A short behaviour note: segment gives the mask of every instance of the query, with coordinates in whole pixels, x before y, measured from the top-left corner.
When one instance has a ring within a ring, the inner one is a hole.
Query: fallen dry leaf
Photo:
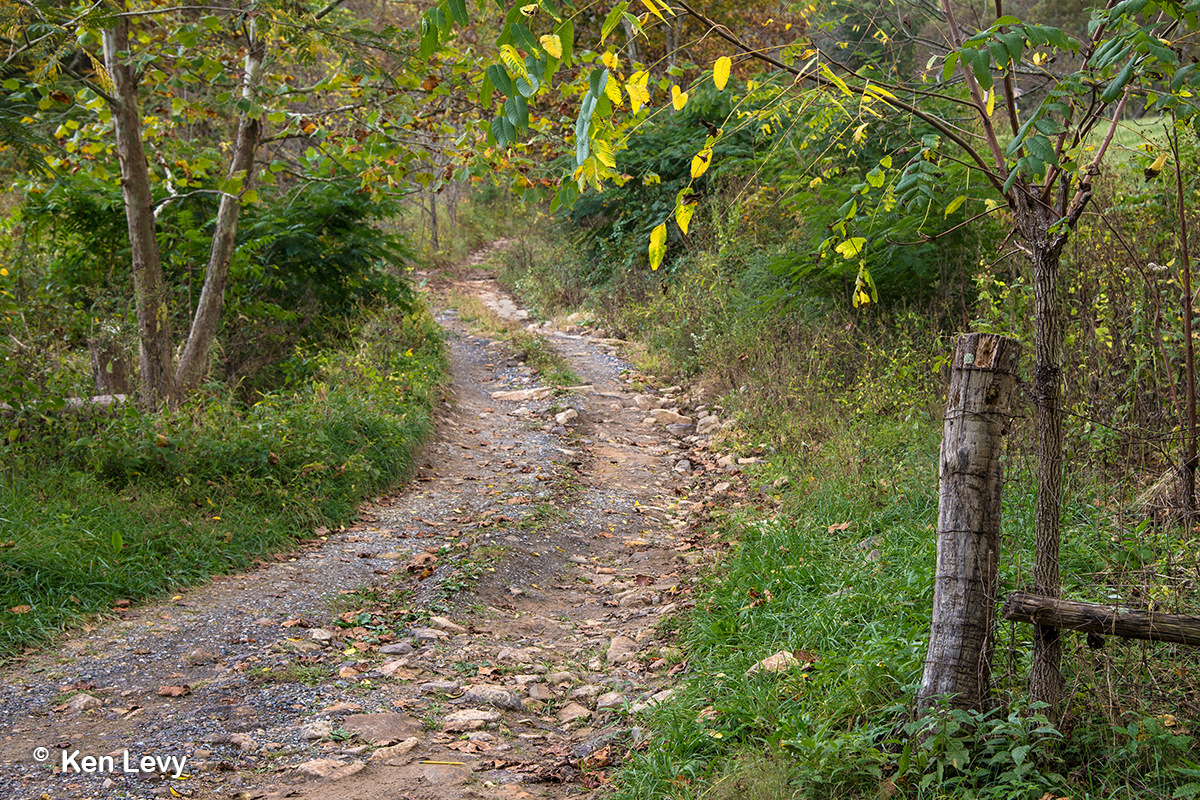
[[[827,529],[827,533],[832,533],[846,530],[851,526],[852,522],[847,520],[846,522],[829,525]]]
[[[24,614],[30,612],[32,609],[32,607],[28,605],[18,605],[8,609],[10,613],[15,614]]]
[[[171,697],[180,697],[185,696],[191,693],[191,687],[187,684],[179,686],[160,686],[157,691],[158,696]]]

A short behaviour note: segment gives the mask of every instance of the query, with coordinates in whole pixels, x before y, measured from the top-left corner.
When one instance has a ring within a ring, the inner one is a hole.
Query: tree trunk
[[[91,356],[95,392],[104,395],[126,395],[130,393],[130,384],[125,354],[118,343],[104,336],[91,337],[87,342]]]
[[[1020,353],[1019,341],[1006,337],[979,333],[960,336],[955,350],[939,465],[940,486],[937,561],[929,647],[918,697],[918,708],[929,708],[938,697],[948,696],[953,708],[982,709],[987,701],[990,679],[990,659],[995,615],[1001,514],[1002,467],[1000,462],[1003,440],[1013,414],[1015,377]]]
[[[1035,363],[1032,389],[1035,406],[1035,426],[1037,461],[1037,483],[1035,515],[1034,593],[1057,599],[1061,590],[1059,558],[1060,553],[1061,503],[1063,480],[1063,438],[1064,416],[1062,405],[1062,330],[1058,286],[1059,259],[1065,236],[1049,237],[1046,225],[1038,224],[1027,238],[1031,251],[1035,308]],[[1058,628],[1035,624],[1030,673],[1030,695],[1032,701],[1047,704],[1047,716],[1056,720],[1063,689],[1061,669],[1061,645]]]
[[[626,42],[625,46],[626,52],[626,57],[632,70],[632,65],[640,61],[637,46],[636,35],[632,25],[627,19],[622,19],[622,25],[626,38]]]
[[[106,68],[112,78],[117,93],[110,99],[130,245],[139,341],[139,398],[144,408],[155,409],[175,403],[177,392],[173,369],[166,288],[158,248],[148,165],[144,150],[138,101],[138,71],[129,60],[129,22],[127,18],[117,18],[112,29],[103,31],[103,50]]]
[[[175,377],[180,391],[195,390],[207,373],[209,354],[220,322],[242,204],[240,194],[224,193],[220,200],[204,283],[183,354]],[[261,122],[246,109],[240,116],[235,145],[228,173],[228,179],[242,178],[241,192],[249,191],[252,181],[254,160],[261,132]],[[256,35],[252,19],[247,26],[251,41],[245,60],[242,99],[255,104],[260,83],[265,49],[263,42]]]
[[[438,213],[437,208],[437,195],[433,193],[429,193],[429,205],[428,210],[430,222],[430,241],[431,251],[435,253],[440,250]]]

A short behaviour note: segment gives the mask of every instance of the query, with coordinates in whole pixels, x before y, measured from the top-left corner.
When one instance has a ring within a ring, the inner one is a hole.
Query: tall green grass
[[[670,703],[652,712],[653,742],[622,771],[617,798],[849,798],[882,796],[1006,798],[1152,796],[1191,796],[1195,715],[1148,691],[1148,681],[1162,680],[1168,669],[1143,671],[1140,697],[1134,679],[1105,686],[1099,659],[1112,659],[1108,669],[1120,670],[1148,652],[1138,646],[1113,643],[1114,652],[1098,656],[1068,634],[1066,667],[1074,692],[1065,705],[1063,729],[1052,728],[1040,711],[1022,706],[1030,629],[1010,624],[999,626],[994,650],[996,710],[984,716],[945,711],[915,722],[911,710],[927,646],[935,565],[938,423],[924,422],[898,437],[892,423],[860,418],[827,441],[817,454],[777,458],[760,476],[764,488],[787,474],[781,514],[765,518],[758,511],[727,518],[720,527],[729,555],[698,593],[695,610],[680,623],[678,637],[689,663],[684,683]],[[1122,551],[1111,544],[1112,521],[1078,485],[1068,492],[1063,564],[1071,596],[1097,597],[1095,572],[1109,570]],[[1029,476],[1014,468],[1006,489],[1001,591],[1028,586],[1033,544],[1024,523],[1033,500]],[[786,671],[747,673],[757,662],[782,650],[797,655],[800,663]],[[1098,706],[1120,706],[1111,720]]]
[[[86,615],[108,612],[116,601],[142,599],[245,567],[260,557],[311,537],[315,526],[347,523],[362,499],[394,486],[412,470],[421,446],[431,431],[430,411],[447,370],[439,329],[426,312],[382,311],[360,325],[353,347],[319,353],[314,360],[314,377],[303,385],[266,396],[251,408],[239,404],[231,392],[215,388],[192,399],[178,412],[149,415],[127,406],[111,414],[22,418],[13,421],[13,438],[0,471],[0,659],[9,659]]]

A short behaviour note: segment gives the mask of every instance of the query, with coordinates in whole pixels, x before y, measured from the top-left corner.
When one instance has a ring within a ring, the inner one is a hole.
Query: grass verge
[[[984,715],[944,711],[916,722],[911,713],[928,640],[935,566],[938,426],[934,421],[905,426],[863,418],[832,434],[817,451],[777,456],[759,477],[766,488],[786,475],[778,516],[755,510],[719,521],[730,555],[697,595],[696,609],[679,623],[679,642],[689,662],[686,679],[672,703],[653,712],[649,720],[658,737],[622,773],[616,798],[728,798],[1039,798],[1190,797],[1200,792],[1192,731],[1199,716],[1172,698],[1187,694],[1198,656],[1184,647],[1109,639],[1105,650],[1091,650],[1082,635],[1064,636],[1064,666],[1070,690],[1057,728],[1024,703],[1031,627],[1005,623],[997,628],[993,662],[996,709]],[[1092,486],[1067,490],[1062,561],[1067,596],[1097,602],[1146,593],[1179,573],[1179,532],[1147,526],[1133,538]],[[1028,465],[1012,458],[1006,489],[1000,596],[1029,584],[1033,495]],[[782,651],[797,661],[781,672],[749,671],[757,662]]]
[[[312,534],[314,527],[339,525],[352,518],[361,500],[391,487],[408,475],[431,428],[430,411],[447,370],[439,329],[426,312],[383,311],[361,324],[354,348],[319,353],[314,379],[293,391],[268,395],[249,409],[238,404],[229,393],[199,395],[178,412],[148,415],[128,406],[112,414],[52,418],[31,416],[16,420],[17,441],[9,447],[0,474],[0,660],[8,660],[85,617],[108,612],[119,601],[135,601],[246,567],[264,553],[286,549]]]

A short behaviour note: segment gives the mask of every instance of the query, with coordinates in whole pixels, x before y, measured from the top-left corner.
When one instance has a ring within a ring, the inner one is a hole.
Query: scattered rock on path
[[[465,704],[478,705],[485,705],[501,709],[519,711],[525,709],[522,703],[515,693],[502,687],[484,684],[469,686],[461,699]]]
[[[578,703],[572,702],[558,712],[557,717],[560,723],[566,724],[578,720],[591,718],[592,712]]]
[[[385,712],[369,714],[357,714],[347,717],[341,725],[347,731],[358,734],[366,742],[387,742],[406,739],[421,733],[423,727],[421,722],[401,712]]]
[[[334,759],[315,759],[310,761],[299,764],[296,768],[298,772],[310,778],[325,779],[335,781],[354,775],[364,769],[366,765],[360,762],[345,762]]]
[[[463,732],[481,729],[496,723],[501,719],[501,714],[496,711],[490,711],[478,709],[467,709],[450,713],[444,719],[443,729],[447,732]]]
[[[637,644],[627,636],[617,636],[612,639],[606,653],[606,658],[609,663],[618,664],[623,664],[636,659]]]

